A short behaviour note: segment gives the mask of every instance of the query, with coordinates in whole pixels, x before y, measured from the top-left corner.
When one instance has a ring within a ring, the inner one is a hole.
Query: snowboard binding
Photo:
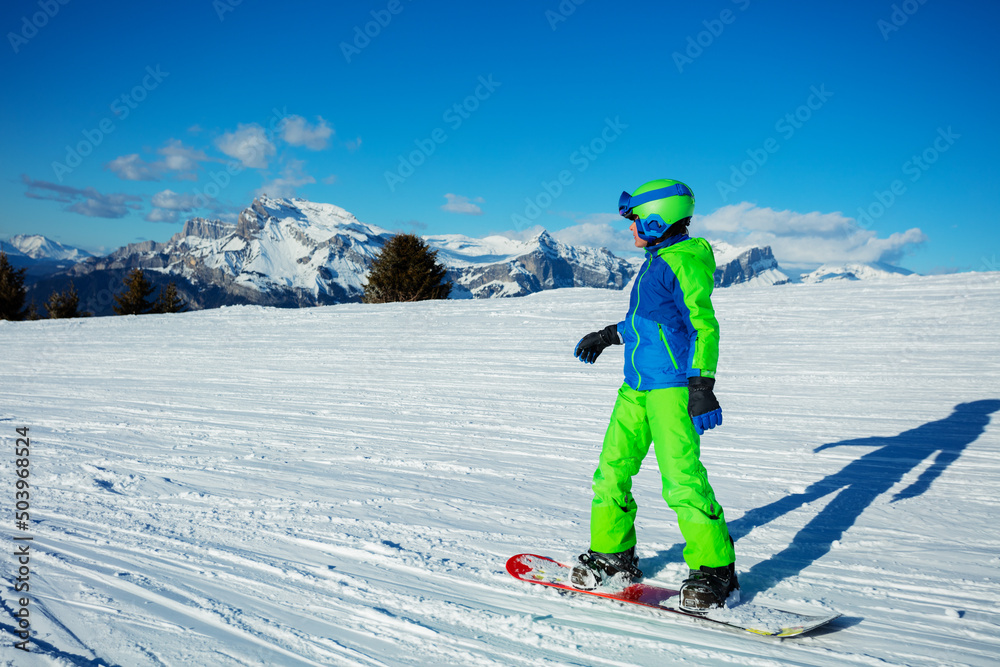
[[[739,586],[734,563],[728,566],[714,567],[703,566],[698,570],[691,570],[689,575],[680,588],[680,601],[679,606],[682,610],[693,613],[705,613],[712,609],[725,607],[728,601],[732,599],[734,603],[739,601]]]
[[[635,553],[635,548],[633,547],[623,552],[617,553],[603,553],[590,550],[578,557],[579,564],[574,567],[571,574],[571,581],[572,585],[582,590],[592,590],[602,585],[618,583],[626,585],[637,579],[641,579],[643,575],[642,571],[638,568],[638,558]]]

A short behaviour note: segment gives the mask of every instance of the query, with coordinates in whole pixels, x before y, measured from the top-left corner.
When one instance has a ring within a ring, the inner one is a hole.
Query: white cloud
[[[547,230],[540,225],[535,225],[533,226],[518,230],[511,230],[499,232],[496,232],[497,235],[516,240],[523,241],[527,241],[532,239],[542,232]]]
[[[155,181],[165,174],[181,180],[197,180],[195,173],[201,162],[218,161],[217,159],[211,158],[202,151],[184,145],[182,141],[170,138],[157,152],[164,158],[153,162],[147,162],[138,154],[131,154],[118,157],[104,166],[124,180],[147,181]]]
[[[623,255],[637,252],[632,234],[620,216],[614,214],[613,218],[623,222],[585,222],[550,233],[558,241],[571,245],[584,246],[596,248],[604,247],[617,255]],[[602,217],[604,214],[595,214]]]
[[[105,165],[105,167],[124,180],[141,181],[154,181],[158,180],[154,165],[143,160],[139,154],[131,154],[118,157]]]
[[[155,207],[177,211],[191,211],[197,207],[195,196],[190,194],[180,194],[167,189],[156,194],[151,198],[151,202]]]
[[[246,167],[262,169],[267,167],[269,161],[276,153],[276,149],[273,143],[268,139],[265,129],[257,123],[247,124],[239,124],[236,131],[226,133],[216,139],[215,144],[223,153],[238,160]]]
[[[359,135],[355,140],[345,142],[345,146],[351,153],[361,148],[362,143],[362,139]]]
[[[725,241],[737,245],[770,246],[778,262],[793,266],[854,261],[896,263],[912,248],[926,241],[926,237],[918,227],[892,234],[887,238],[879,238],[876,231],[863,228],[857,221],[838,212],[828,213],[813,212],[801,213],[788,210],[779,211],[746,202],[725,206],[707,215],[693,217],[691,234]]]
[[[327,147],[329,139],[333,133],[333,129],[327,125],[326,121],[321,117],[317,117],[319,122],[315,125],[310,125],[306,119],[297,115],[287,116],[282,125],[282,139],[291,145],[298,146],[304,146],[311,150],[321,150]]]
[[[280,176],[265,183],[258,189],[257,194],[266,194],[271,197],[284,198],[294,197],[296,193],[296,188],[316,182],[315,178],[305,173],[304,168],[305,162],[301,160],[289,160],[284,167]]]
[[[593,213],[587,214],[571,211],[549,211],[550,214],[558,218],[567,218],[573,220],[576,224],[550,232],[551,236],[561,242],[571,245],[598,248],[603,247],[620,256],[641,252],[634,245],[634,241],[626,220],[616,213]],[[504,232],[504,236],[523,240],[532,238],[544,228],[537,225],[518,232]]]
[[[194,172],[198,167],[200,162],[205,162],[213,160],[202,151],[184,145],[182,141],[174,139],[169,139],[165,146],[159,149],[158,153],[163,156],[162,165],[165,170],[180,172]]]
[[[482,215],[483,211],[477,204],[486,202],[481,196],[471,200],[467,197],[449,193],[444,195],[447,200],[446,204],[441,206],[441,209],[448,212],[471,215]]]
[[[152,222],[159,222],[172,223],[177,222],[178,216],[177,211],[173,210],[168,210],[160,208],[154,208],[143,218],[147,221]]]

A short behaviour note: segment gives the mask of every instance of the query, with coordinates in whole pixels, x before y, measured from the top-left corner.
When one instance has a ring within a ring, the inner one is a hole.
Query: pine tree
[[[414,234],[399,234],[389,240],[371,266],[363,297],[364,303],[382,303],[404,301],[416,301],[432,299],[447,299],[453,284],[445,279],[447,271],[437,260],[437,252]]]
[[[45,306],[50,319],[76,318],[88,316],[90,314],[80,312],[78,308],[79,302],[79,297],[72,282],[64,292],[53,292]]]
[[[24,319],[30,321],[36,321],[42,319],[41,315],[38,311],[37,305],[33,299],[29,305],[27,309],[25,314]]]
[[[7,258],[7,254],[0,249],[0,319],[7,320],[21,320],[25,317],[24,305],[26,294],[24,284],[26,268],[14,269]]]
[[[148,300],[154,289],[153,285],[146,279],[143,272],[140,268],[135,268],[124,278],[125,292],[114,296],[116,304],[113,309],[118,315],[136,315],[149,313],[154,305]]]
[[[172,280],[165,288],[161,288],[160,293],[153,307],[152,313],[174,313],[183,312],[187,307],[187,303],[181,299],[177,291],[176,285]]]

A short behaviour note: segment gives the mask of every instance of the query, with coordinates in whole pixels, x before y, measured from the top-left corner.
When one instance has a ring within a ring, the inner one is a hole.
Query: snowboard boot
[[[700,570],[691,570],[689,576],[683,583],[680,590],[680,608],[686,612],[697,613],[704,613],[712,609],[724,607],[731,595],[735,595],[734,603],[739,601],[739,586],[734,563],[728,566],[714,567],[701,566]]]
[[[580,564],[574,567],[571,574],[571,582],[573,586],[583,590],[592,590],[603,584],[611,583],[613,578],[618,583],[627,584],[636,579],[642,578],[643,574],[638,567],[638,558],[635,553],[635,548],[633,547],[623,552],[617,553],[601,553],[588,549],[587,553],[580,555],[578,559]]]

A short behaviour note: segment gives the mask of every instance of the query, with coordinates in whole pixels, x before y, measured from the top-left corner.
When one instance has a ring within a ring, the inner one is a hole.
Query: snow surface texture
[[[508,556],[528,550],[567,562],[587,546],[590,479],[621,375],[622,347],[609,348],[593,367],[574,360],[571,350],[582,335],[623,317],[628,295],[601,289],[557,289],[518,299],[337,306],[295,310],[241,307],[178,314],[1,324],[0,436],[8,454],[0,459],[5,504],[0,663],[11,665],[922,665],[995,665],[1000,651],[1000,528],[995,515],[1000,483],[1000,365],[996,334],[1000,273],[719,290],[715,298],[722,326],[722,356],[717,388],[726,423],[703,438],[703,458],[734,533],[744,598],[801,612],[841,611],[845,616],[807,637],[783,642],[737,634],[706,623],[518,582],[503,570]],[[31,563],[32,655],[12,649],[13,445],[17,426],[30,426],[33,557]],[[676,586],[686,573],[674,517],[660,498],[655,464],[651,458],[635,480],[641,565],[650,581]]]

